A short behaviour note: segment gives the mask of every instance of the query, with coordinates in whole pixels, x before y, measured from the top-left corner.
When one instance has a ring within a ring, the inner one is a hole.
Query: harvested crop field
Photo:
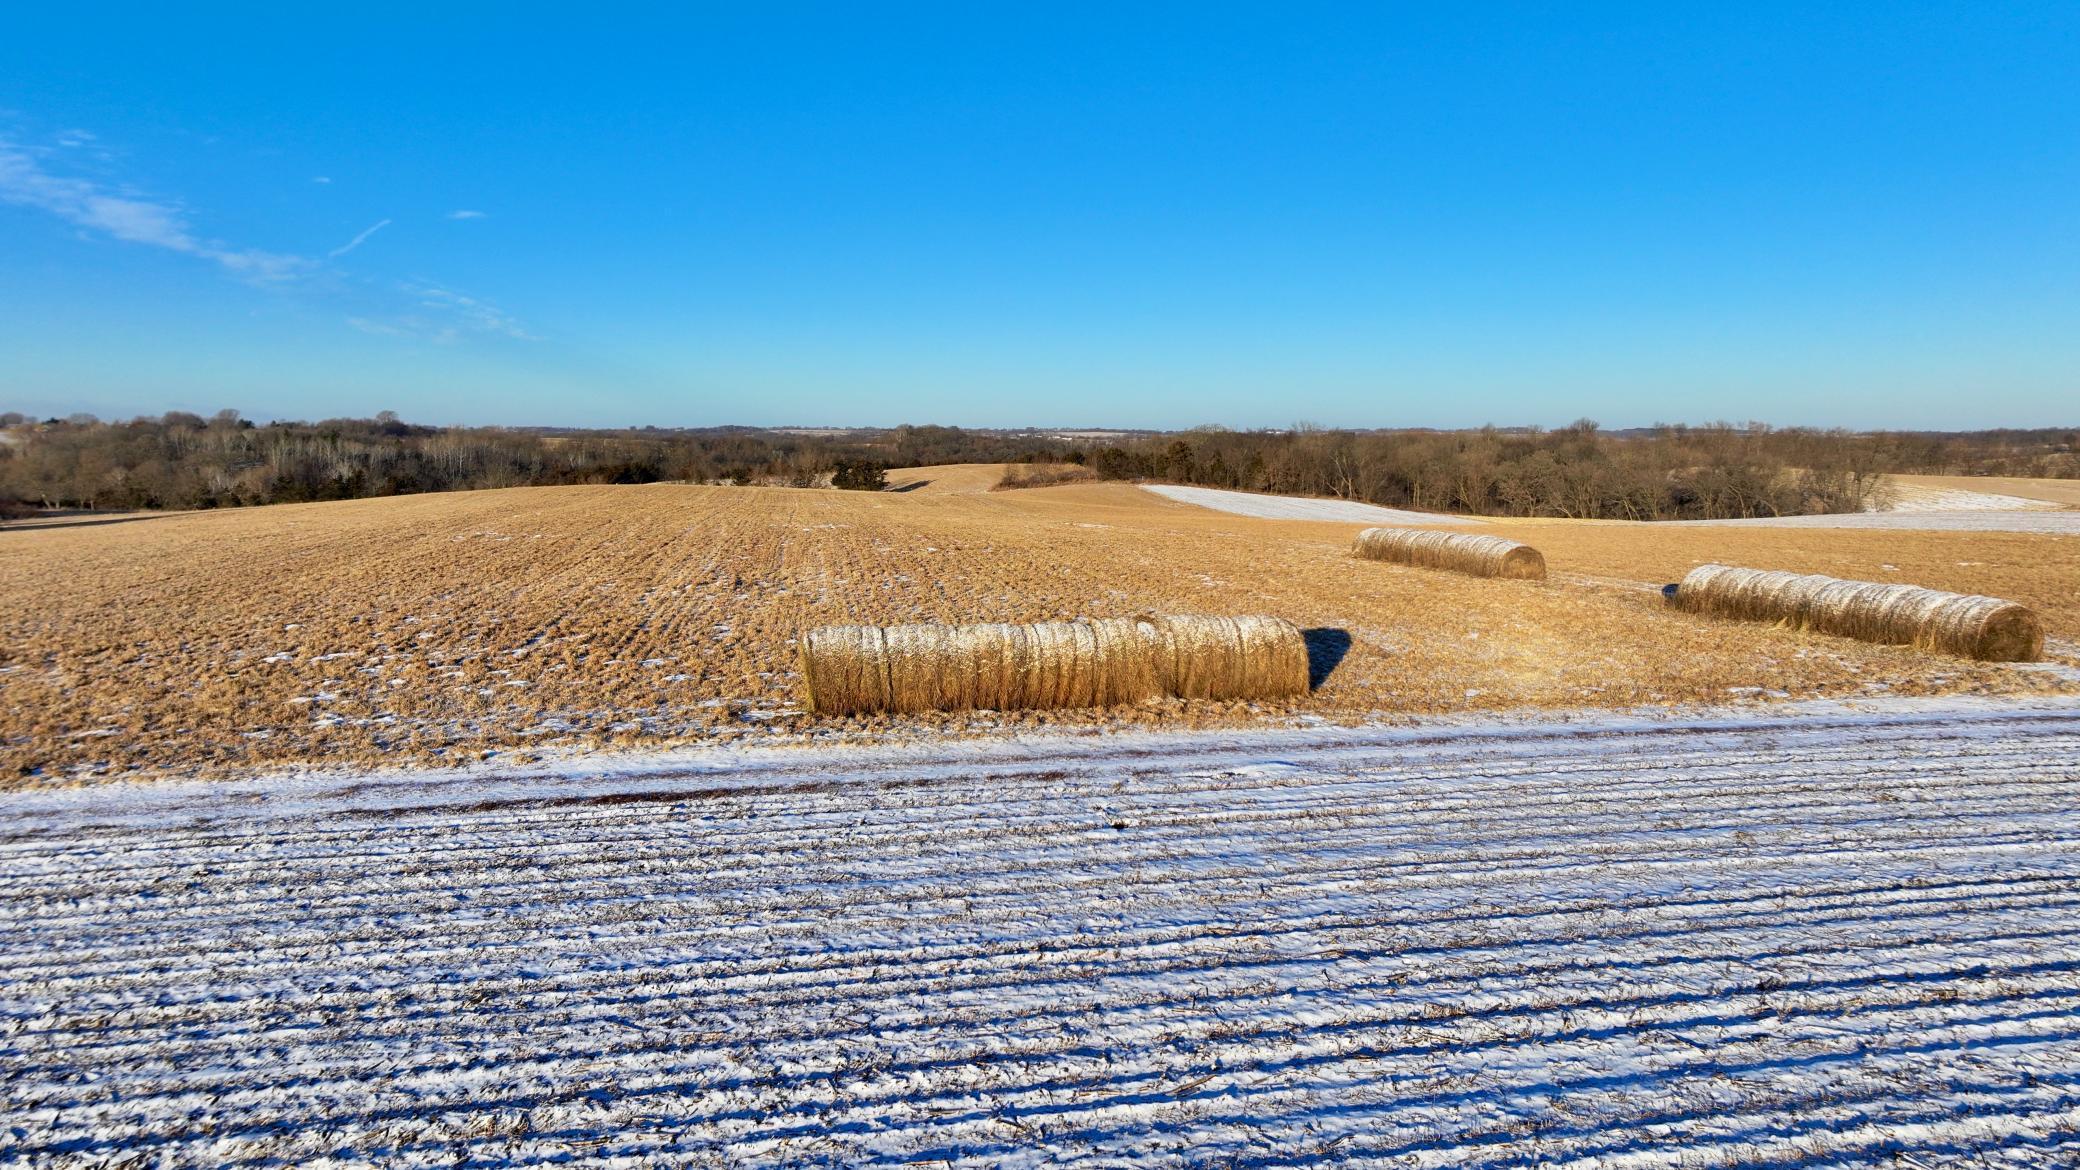
[[[2080,479],[1974,476],[1896,475],[1891,476],[1907,506],[1916,506],[1921,501],[1933,499],[1939,501],[1949,494],[1991,495],[2024,500],[2036,504],[2080,508]]]
[[[1386,1164],[1420,1166],[1962,1165],[2036,1170],[2080,1160],[2080,706],[1942,703],[1721,721],[1190,736],[895,753],[756,753],[622,776],[600,773],[131,785],[15,794],[0,851],[0,1052],[11,1158],[52,1163],[534,1165],[574,1159],[632,1165]]]
[[[1907,583],[1952,592],[2002,597],[2030,606],[2043,618],[2047,632],[2067,646],[2053,654],[2070,659],[2072,642],[2080,639],[2080,536],[1999,531],[1881,531],[1787,527],[1764,525],[1712,526],[1534,521],[1499,524],[1486,531],[1539,545],[1555,571],[1623,579],[1674,582],[1701,564],[1716,563],[1828,575],[1855,580]]]
[[[1528,523],[1482,528],[1544,549],[1554,581],[1478,580],[1350,558],[1356,525],[1243,518],[1165,501],[1125,484],[1080,485],[991,493],[985,471],[929,468],[891,482],[935,481],[914,491],[883,493],[677,486],[533,488],[145,517],[117,524],[0,533],[0,781],[32,786],[112,774],[229,773],[318,762],[455,761],[564,748],[1001,732],[1042,727],[1223,726],[1299,720],[1351,723],[1443,712],[1718,702],[1740,695],[1830,696],[2040,692],[2073,688],[2070,672],[1989,665],[1673,613],[1653,590],[1706,560],[1887,579],[1998,596],[2040,607],[2058,656],[2080,628],[2080,540],[2047,535],[1855,533]],[[1102,711],[817,718],[803,712],[793,639],[802,627],[848,624],[1023,622],[1150,613],[1275,615],[1307,629],[1318,689],[1304,699],[1255,703],[1165,699]]]

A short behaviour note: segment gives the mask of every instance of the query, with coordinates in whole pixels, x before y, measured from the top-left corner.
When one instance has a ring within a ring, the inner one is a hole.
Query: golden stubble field
[[[0,531],[0,784],[143,772],[218,775],[301,764],[457,762],[551,747],[606,747],[1148,725],[1213,726],[1313,717],[1338,722],[1446,712],[1727,702],[1767,694],[1801,697],[2071,689],[2058,673],[1979,664],[1671,613],[1649,588],[1709,559],[2001,594],[2040,607],[2054,639],[2080,638],[2080,540],[2050,536],[1527,523],[1485,529],[1538,544],[1555,573],[1548,583],[1481,580],[1350,559],[1353,524],[1252,520],[1173,503],[1121,484],[990,493],[991,469],[924,469],[891,477],[917,490],[883,493],[678,486],[534,488],[135,518],[126,522]],[[1155,703],[1107,711],[816,719],[800,713],[792,637],[804,624],[1024,620],[1151,612],[1276,613],[1313,630],[1326,659],[1349,643],[1315,695],[1290,704]]]

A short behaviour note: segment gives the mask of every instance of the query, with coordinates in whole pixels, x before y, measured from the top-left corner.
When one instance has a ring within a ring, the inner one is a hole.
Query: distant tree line
[[[0,414],[0,498],[45,508],[187,509],[330,500],[451,490],[558,484],[632,484],[665,481],[881,489],[888,467],[1059,458],[1069,453],[1068,445],[1040,436],[1015,436],[934,426],[904,426],[882,431],[822,435],[734,428],[693,431],[656,430],[549,432],[495,428],[444,428],[409,424],[387,411],[374,418],[256,424],[227,409],[207,418],[183,412],[109,423],[84,415],[40,421]]]
[[[1884,501],[1886,472],[2080,477],[2080,432],[2069,430],[1918,434],[1776,429],[1763,424],[1666,425],[1636,432],[1605,433],[1592,421],[1586,420],[1552,431],[1340,431],[1304,426],[1277,432],[1233,432],[1211,429],[1132,441],[1094,451],[1088,464],[1106,479],[1150,479],[1263,492],[1334,497],[1392,506],[1476,514],[1631,519],[1708,519],[1855,511]]]
[[[881,490],[889,468],[975,462],[1081,464],[1105,479],[1146,479],[1479,514],[1639,519],[1726,518],[1855,510],[1881,500],[1887,472],[2080,477],[2080,433],[2070,430],[1862,433],[1719,423],[1611,432],[1586,419],[1557,430],[1347,431],[1299,425],[1287,430],[1236,432],[1215,428],[1076,443],[1039,432],[1002,432],[931,426],[836,432],[794,432],[751,428],[580,430],[433,427],[407,423],[388,411],[373,418],[256,424],[227,409],[207,418],[183,411],[113,423],[82,415],[42,421],[0,413],[0,513],[10,508],[191,509],[532,485],[685,482]],[[1062,478],[1036,468],[1009,478],[1025,484]]]

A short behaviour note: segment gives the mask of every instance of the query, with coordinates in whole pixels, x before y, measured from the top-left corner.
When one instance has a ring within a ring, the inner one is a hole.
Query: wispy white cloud
[[[287,280],[307,271],[312,263],[303,257],[251,249],[236,249],[220,241],[196,236],[179,206],[124,190],[114,190],[93,180],[50,173],[35,152],[0,138],[0,201],[42,210],[86,230],[118,240],[166,249],[211,261],[243,279],[263,283]]]
[[[388,217],[365,229],[344,245],[329,252],[328,256],[335,259],[352,252],[377,232],[394,222]]]
[[[367,333],[382,336],[403,337],[421,335],[419,331],[413,328],[411,321],[383,321],[361,316],[350,315],[345,319],[351,327]]]
[[[60,145],[29,146],[0,135],[0,203],[27,207],[55,216],[86,233],[117,241],[158,248],[211,262],[235,277],[254,284],[276,286],[289,284],[311,296],[349,297],[357,284],[371,296],[362,312],[346,317],[348,326],[371,335],[414,338],[449,344],[475,335],[531,341],[540,339],[494,303],[423,278],[394,284],[342,281],[343,273],[328,263],[355,251],[394,221],[387,217],[369,226],[322,259],[236,247],[197,233],[181,204],[78,172],[80,157],[110,158],[88,131],[69,131],[52,140]],[[450,213],[451,220],[485,218],[483,211],[461,210]],[[312,183],[330,184],[330,177],[315,176]]]
[[[429,341],[439,344],[450,344],[460,341],[465,332],[455,324],[437,321],[421,316],[410,314],[387,318],[374,318],[350,315],[346,319],[347,324],[362,332],[381,337]]]
[[[539,340],[515,319],[489,302],[425,282],[410,282],[402,286],[406,292],[417,297],[421,307],[446,315],[471,331],[508,337],[521,340]]]
[[[484,299],[459,292],[422,280],[399,283],[398,290],[415,301],[412,311],[388,316],[349,315],[346,323],[360,331],[380,336],[415,338],[445,344],[460,341],[471,335],[486,335],[526,341],[541,340],[510,315]]]
[[[333,182],[332,178],[328,176],[313,176],[310,181],[315,184],[325,185]]]

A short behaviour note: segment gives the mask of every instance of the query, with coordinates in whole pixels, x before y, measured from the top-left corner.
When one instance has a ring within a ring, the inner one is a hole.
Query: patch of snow
[[[1889,508],[1868,507],[1867,511],[1896,513],[1980,511],[2058,511],[2063,506],[2054,502],[1988,492],[1914,484],[1896,483],[1894,487],[1895,498]]]
[[[1142,489],[1171,500],[1223,512],[1257,518],[1336,521],[1377,525],[1466,526],[1482,525],[1488,522],[1479,518],[1390,508],[1354,501],[1276,495],[1187,486],[1144,484]]]
[[[1658,523],[1688,526],[1741,526],[1900,530],[2008,532],[2080,536],[2080,510],[2054,511],[2020,511],[1964,510],[1960,511],[1914,511],[1794,516],[1715,520],[1663,521]]]

